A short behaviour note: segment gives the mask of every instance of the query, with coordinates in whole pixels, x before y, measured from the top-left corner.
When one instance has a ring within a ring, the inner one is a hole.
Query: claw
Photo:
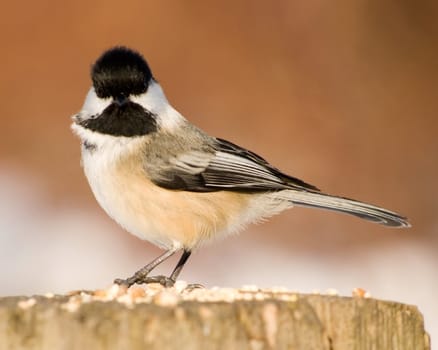
[[[188,284],[186,288],[183,290],[189,292],[195,289],[205,289],[205,287],[203,285],[195,283],[196,284]]]

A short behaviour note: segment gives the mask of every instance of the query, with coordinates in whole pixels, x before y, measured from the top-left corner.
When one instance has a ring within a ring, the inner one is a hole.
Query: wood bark
[[[270,298],[212,302],[198,301],[181,301],[165,306],[152,302],[126,305],[116,300],[106,301],[91,301],[80,303],[73,309],[68,307],[68,297],[57,296],[49,298],[38,296],[32,298],[16,297],[0,298],[0,350],[54,350],[177,349],[254,349],[302,349],[353,350],[357,349],[390,350],[430,350],[430,344],[428,336],[424,329],[423,318],[417,307],[398,303],[365,298],[355,298],[321,295],[298,295],[294,298],[285,299],[274,295]]]

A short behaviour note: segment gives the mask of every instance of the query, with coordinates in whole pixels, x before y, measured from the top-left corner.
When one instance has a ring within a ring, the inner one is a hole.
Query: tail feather
[[[298,191],[289,191],[288,199],[294,204],[298,206],[318,208],[346,213],[371,221],[388,226],[395,227],[409,227],[411,226],[406,217],[404,217],[394,212],[376,206],[351,199],[316,192]]]

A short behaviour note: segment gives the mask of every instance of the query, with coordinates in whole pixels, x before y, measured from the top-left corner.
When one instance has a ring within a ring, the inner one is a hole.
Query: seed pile
[[[268,299],[272,299],[295,302],[298,297],[298,293],[283,287],[261,288],[251,285],[242,286],[241,288],[223,288],[215,287],[207,289],[189,285],[184,281],[177,281],[174,286],[170,288],[166,288],[159,284],[149,284],[145,286],[133,286],[129,288],[115,284],[106,289],[91,291],[72,291],[67,294],[68,298],[66,302],[62,303],[61,307],[67,311],[74,312],[83,304],[95,301],[105,302],[112,301],[116,301],[125,305],[130,308],[139,303],[151,303],[165,307],[172,307],[184,301],[213,302],[227,302],[231,303],[235,301],[244,300],[248,301],[255,300],[260,301]],[[18,307],[22,309],[27,309],[33,307],[38,301],[32,297],[18,302]],[[370,294],[361,288],[355,288],[352,293],[352,297],[365,298],[370,297]],[[324,294],[333,296],[338,295],[337,291],[333,289],[329,289]],[[49,293],[44,296],[47,298],[54,298],[55,294]],[[322,294],[314,290],[313,294]]]

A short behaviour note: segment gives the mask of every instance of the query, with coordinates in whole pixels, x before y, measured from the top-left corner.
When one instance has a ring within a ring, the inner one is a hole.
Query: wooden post
[[[342,297],[326,295],[304,295],[280,290],[237,290],[227,289],[205,290],[199,289],[191,291],[156,288],[152,293],[150,289],[133,288],[121,291],[112,287],[109,291],[85,292],[64,296],[7,297],[0,299],[0,350],[93,350],[188,349],[192,350],[229,349],[293,349],[350,350],[355,349],[392,350],[430,350],[430,342],[424,328],[422,315],[415,306],[360,297]]]

